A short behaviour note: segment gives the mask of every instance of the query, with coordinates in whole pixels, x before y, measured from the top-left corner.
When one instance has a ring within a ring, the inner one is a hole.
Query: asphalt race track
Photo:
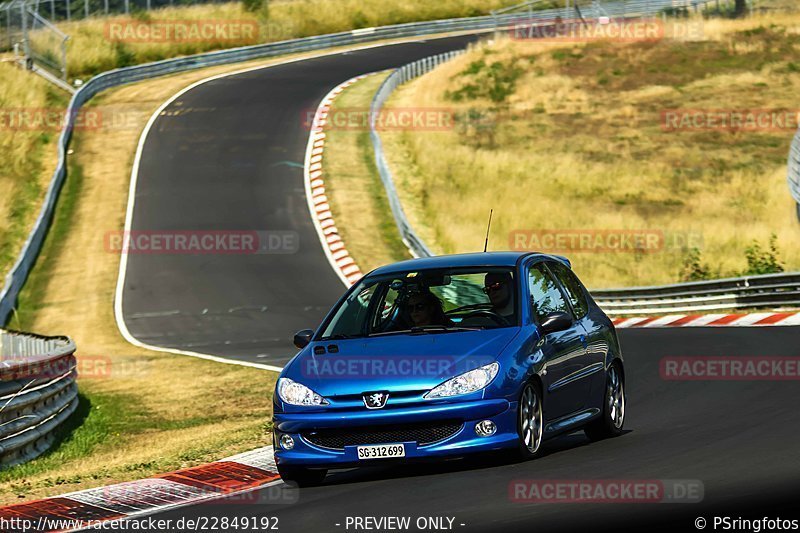
[[[694,520],[701,515],[710,521],[715,513],[747,517],[778,516],[800,518],[797,504],[800,493],[800,416],[796,381],[696,382],[663,381],[658,370],[662,357],[687,356],[750,356],[754,355],[799,356],[798,328],[693,329],[625,330],[621,336],[626,362],[628,390],[627,432],[618,438],[592,444],[580,433],[545,442],[545,456],[522,464],[503,457],[456,461],[446,464],[390,467],[335,472],[319,487],[298,490],[282,485],[266,488],[253,497],[180,509],[156,515],[161,518],[212,516],[278,516],[281,532],[344,531],[346,516],[455,516],[456,531],[484,532],[503,531],[559,532],[566,531],[695,531]],[[512,503],[509,498],[509,483],[521,479],[547,479],[699,480],[705,489],[702,503],[554,504]],[[794,503],[794,512],[786,513],[787,503]]]
[[[695,518],[704,517],[711,532],[714,514],[751,518],[771,517],[800,518],[800,511],[786,512],[787,506],[800,500],[800,398],[796,381],[669,381],[661,378],[658,366],[663,357],[748,356],[800,357],[800,328],[692,328],[624,330],[620,332],[626,362],[628,407],[625,435],[591,445],[581,433],[546,442],[544,456],[524,464],[503,456],[456,460],[443,464],[389,466],[331,473],[323,486],[299,490],[279,483],[242,497],[163,512],[153,518],[277,516],[280,532],[365,531],[346,527],[347,517],[393,516],[454,518],[454,531],[696,531]],[[305,202],[301,167],[308,135],[300,118],[335,85],[358,74],[375,71],[463,45],[468,38],[452,38],[340,54],[237,75],[201,85],[176,100],[155,123],[146,141],[136,194],[133,230],[281,230],[298,232],[300,246],[295,254],[233,255],[130,254],[123,303],[125,322],[134,336],[146,343],[280,365],[292,354],[291,335],[297,329],[314,326],[344,289],[320,248]],[[511,481],[528,479],[551,480],[615,479],[620,480],[689,480],[704,487],[700,503],[552,504],[513,503],[508,495]]]
[[[173,101],[156,120],[146,138],[139,170],[131,229],[132,236],[176,232],[270,232],[297,236],[296,247],[290,244],[265,254],[215,253],[195,255],[171,253],[130,253],[122,257],[128,261],[122,300],[125,324],[135,338],[148,344],[282,366],[296,351],[292,345],[294,331],[316,327],[345,289],[325,257],[309,213],[304,191],[303,164],[310,130],[304,121],[333,86],[360,74],[382,70],[450,50],[461,49],[477,37],[465,36],[366,49],[297,62],[223,78],[202,84]]]

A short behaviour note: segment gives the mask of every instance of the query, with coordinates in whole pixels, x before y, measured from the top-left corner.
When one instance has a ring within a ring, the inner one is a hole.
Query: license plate
[[[405,457],[405,449],[403,444],[387,444],[385,445],[357,446],[358,459],[373,459],[392,458]]]

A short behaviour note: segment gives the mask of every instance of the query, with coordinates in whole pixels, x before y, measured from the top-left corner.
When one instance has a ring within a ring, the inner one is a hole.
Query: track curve
[[[785,508],[800,488],[798,381],[718,382],[678,382],[661,380],[658,361],[667,356],[800,356],[800,327],[620,330],[626,360],[629,404],[626,435],[590,445],[581,433],[548,442],[544,457],[523,464],[496,457],[434,465],[392,467],[333,473],[323,486],[298,492],[283,485],[259,490],[252,506],[235,499],[159,513],[155,518],[214,516],[278,516],[281,531],[345,531],[346,516],[451,516],[457,531],[564,531],[657,530],[694,531],[694,517],[723,513],[756,518]],[[273,229],[297,231],[301,245],[297,254],[246,256],[129,255],[123,302],[125,322],[137,339],[160,346],[211,353],[236,359],[281,364],[293,353],[290,336],[294,330],[315,325],[343,288],[321,250],[304,198],[301,167],[308,134],[299,117],[313,108],[329,89],[348,78],[463,46],[469,38],[461,37],[372,49],[309,60],[219,79],[188,91],[164,110],[145,142],[132,224],[133,231],[228,229]],[[507,490],[512,479],[689,479],[702,481],[706,492],[702,504],[523,504],[510,502]],[[267,504],[281,498],[294,504]]]
[[[169,234],[173,232],[240,231],[288,232],[297,237],[296,253],[191,255],[167,253],[132,253],[122,256],[126,263],[121,288],[121,314],[125,327],[135,339],[149,345],[215,355],[233,359],[282,366],[295,352],[291,335],[300,328],[315,327],[343,291],[343,285],[327,261],[308,211],[303,182],[303,165],[309,130],[304,121],[330,89],[353,76],[398,66],[432,54],[463,48],[477,36],[462,36],[374,47],[294,62],[215,79],[183,93],[162,110],[143,139],[129,229],[132,235]]]

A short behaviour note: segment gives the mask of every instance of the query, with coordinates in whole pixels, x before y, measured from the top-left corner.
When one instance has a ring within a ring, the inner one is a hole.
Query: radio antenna
[[[489,235],[491,224],[493,209],[490,209],[489,221],[488,222],[486,236],[484,248],[483,252],[487,252]]]

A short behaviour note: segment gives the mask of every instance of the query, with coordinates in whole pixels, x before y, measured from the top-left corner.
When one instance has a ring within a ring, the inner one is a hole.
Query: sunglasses
[[[418,302],[420,303],[412,304],[407,304],[407,309],[413,312],[414,311],[421,311],[425,310],[428,306],[428,304],[424,302]]]
[[[490,292],[494,292],[504,287],[504,283],[502,282],[497,282],[487,286],[482,289],[484,293],[489,294]]]

